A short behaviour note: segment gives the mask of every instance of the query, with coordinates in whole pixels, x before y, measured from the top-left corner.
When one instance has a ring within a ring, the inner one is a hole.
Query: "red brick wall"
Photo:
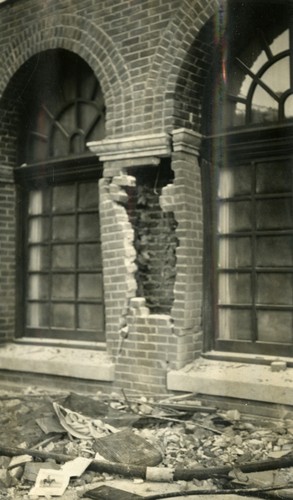
[[[37,52],[58,47],[78,53],[92,67],[102,86],[108,111],[108,136],[129,135],[164,129],[172,130],[176,115],[176,125],[193,127],[188,118],[189,113],[197,114],[199,107],[199,89],[194,88],[203,84],[200,68],[207,65],[204,53],[204,43],[193,45],[202,27],[213,14],[214,0],[134,0],[130,2],[123,0],[118,3],[111,0],[100,1],[95,3],[84,0],[61,1],[47,0],[40,5],[36,0],[18,0],[5,5],[0,5],[0,47],[2,64],[0,70],[0,95],[4,91],[11,78],[24,62]],[[176,111],[182,92],[182,86],[189,91],[189,99],[180,105],[184,113],[179,124],[180,115]]]
[[[206,73],[209,69],[209,41],[204,26],[211,19],[214,4],[213,0],[107,0],[96,2],[88,0],[47,0],[41,4],[36,0],[16,0],[0,6],[0,159],[0,222],[4,225],[0,237],[0,269],[1,287],[0,336],[13,336],[14,328],[15,231],[14,194],[13,185],[6,181],[1,167],[16,166],[16,138],[19,133],[18,116],[22,109],[23,88],[29,84],[29,76],[22,65],[32,56],[48,49],[62,48],[76,53],[90,65],[101,84],[107,108],[107,138],[114,138],[165,132],[172,133],[174,128],[183,127],[200,130],[200,111]],[[155,391],[162,387],[168,367],[179,367],[190,361],[201,349],[201,335],[200,331],[202,288],[201,266],[202,242],[202,225],[200,179],[197,161],[195,155],[176,152],[173,156],[171,165],[175,175],[173,207],[166,211],[176,222],[176,237],[179,243],[176,253],[176,273],[172,301],[172,315],[150,315],[146,309],[132,311],[131,299],[137,295],[137,291],[133,228],[123,205],[125,190],[115,187],[114,178],[120,175],[120,168],[109,164],[101,185],[101,207],[108,351],[117,361],[117,377],[133,388],[146,383]],[[143,377],[136,378],[143,370]]]

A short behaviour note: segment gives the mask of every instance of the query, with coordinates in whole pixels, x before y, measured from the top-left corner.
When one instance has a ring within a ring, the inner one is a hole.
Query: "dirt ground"
[[[291,457],[293,441],[293,420],[287,418],[277,420],[241,415],[236,409],[224,412],[212,407],[203,407],[193,394],[161,400],[149,399],[140,395],[133,397],[123,393],[106,395],[99,393],[94,396],[48,392],[34,386],[24,390],[0,390],[0,499],[24,499],[53,498],[53,494],[46,492],[42,495],[35,490],[40,469],[53,469],[63,474],[64,461],[57,458],[67,455],[70,469],[73,457],[87,458],[91,464],[78,477],[71,474],[64,492],[59,498],[65,500],[90,499],[90,491],[101,486],[108,488],[108,500],[119,500],[119,492],[109,490],[110,486],[145,498],[170,494],[179,498],[200,499],[210,497],[230,499],[247,497],[252,498],[268,498],[293,498]],[[161,477],[156,481],[130,473],[126,476],[122,473],[93,470],[92,460],[125,465],[132,471],[137,465],[142,468],[156,467],[156,474],[176,470],[193,471],[188,478]],[[262,472],[256,466],[253,472],[242,472],[244,464],[261,464],[268,460],[278,464],[275,469]],[[212,468],[224,466],[230,470],[224,473],[215,475]],[[206,470],[206,478],[199,478],[196,471]],[[102,499],[107,497],[95,496]]]

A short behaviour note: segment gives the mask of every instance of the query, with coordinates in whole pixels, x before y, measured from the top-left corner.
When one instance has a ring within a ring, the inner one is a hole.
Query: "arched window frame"
[[[221,220],[221,207],[233,203],[238,199],[235,193],[220,191],[222,171],[231,169],[233,177],[240,172],[239,166],[257,169],[262,162],[273,161],[291,162],[293,157],[293,126],[291,116],[287,119],[284,110],[284,104],[288,96],[292,94],[292,53],[293,47],[291,34],[289,49],[270,56],[269,43],[263,42],[269,60],[252,75],[252,82],[246,95],[240,95],[239,88],[245,76],[251,71],[243,62],[234,47],[227,66],[225,57],[229,48],[219,49],[221,59],[217,66],[217,71],[213,73],[213,83],[209,90],[219,101],[212,100],[213,107],[208,115],[212,117],[207,127],[208,133],[203,142],[202,155],[202,170],[204,195],[205,235],[204,270],[205,281],[204,310],[205,351],[209,353],[214,350],[254,354],[293,355],[293,302],[281,305],[260,304],[258,298],[258,277],[267,273],[279,273],[291,277],[291,286],[293,290],[293,261],[288,265],[283,265],[278,268],[271,265],[259,270],[254,263],[251,268],[253,304],[247,337],[238,336],[227,327],[221,329],[219,316],[224,309],[248,309],[246,304],[221,303],[222,288],[219,284],[221,274],[232,275],[235,269],[223,268],[218,264],[221,259],[219,242],[226,237],[238,237],[227,230],[227,215],[224,229]],[[252,121],[251,104],[256,86],[269,67],[284,57],[290,57],[290,86],[281,96],[277,96],[278,108],[277,120],[272,120],[265,123],[256,123]],[[286,332],[280,334],[279,338],[260,338],[259,334],[260,316],[259,311],[269,310],[271,306],[272,310],[287,312],[290,317]],[[292,200],[293,173],[291,166],[288,193],[257,193],[255,186],[251,194],[242,196],[243,202],[247,198],[261,201],[266,198],[271,200],[284,198]],[[231,107],[235,109],[236,102],[247,104],[246,108],[245,119],[241,125],[231,120]],[[229,73],[234,71],[238,71],[238,92],[232,92],[234,81],[230,87]],[[293,239],[293,228],[292,223],[290,228],[279,227],[279,234],[285,231],[289,238]],[[253,242],[259,236],[255,219],[254,228],[250,233]],[[281,28],[272,38],[279,35],[286,28]],[[272,230],[273,236],[278,237],[277,230]],[[292,15],[289,22],[292,34]],[[293,212],[293,201],[288,202]],[[246,269],[238,270],[243,273],[250,271]],[[257,179],[253,173],[254,187]],[[271,163],[271,175],[275,172]],[[251,67],[258,54],[251,61]],[[244,75],[239,78],[239,71]]]
[[[96,275],[102,282],[102,266],[100,254],[97,263],[94,257],[89,265],[81,261],[81,252],[91,245],[100,248],[98,182],[102,174],[102,165],[86,146],[87,140],[102,139],[105,134],[105,106],[100,86],[92,71],[83,61],[72,54],[61,51],[50,51],[49,58],[62,66],[60,79],[49,81],[49,85],[42,88],[41,81],[46,78],[40,69],[37,76],[32,82],[32,88],[37,87],[36,96],[32,90],[27,95],[27,103],[21,124],[21,137],[19,155],[20,166],[15,169],[15,177],[18,193],[18,210],[19,230],[18,234],[17,301],[16,331],[17,337],[36,342],[67,345],[86,345],[86,347],[103,348],[105,338],[103,290],[99,288],[99,296],[86,297],[81,289],[89,279]],[[74,296],[61,299],[52,295],[52,287],[47,300],[38,293],[36,297],[32,296],[32,289],[29,284],[32,277],[40,280],[41,276],[47,276],[50,288],[54,279],[71,276],[74,283]],[[77,239],[65,240],[54,235],[52,223],[62,216],[71,219]],[[45,198],[57,196],[60,189],[66,192],[73,190],[77,205],[70,208],[60,208],[63,200],[59,200],[59,208],[52,206],[45,208]],[[43,226],[45,219],[49,221],[50,241],[32,241],[30,225],[38,219]],[[49,250],[50,262],[49,267],[30,268],[32,250],[41,246]],[[58,245],[72,249],[75,255],[72,269],[63,259],[63,268],[53,263],[55,249],[55,260]],[[74,309],[74,317],[67,326],[60,321],[54,325],[54,304],[60,309],[63,303]],[[68,76],[66,84],[71,94],[76,92],[76,98],[67,98],[64,92],[62,103],[59,96],[54,101],[54,92],[62,82],[63,62]],[[47,304],[49,321],[46,325],[36,319],[40,313],[31,322],[29,310],[32,306],[41,308],[41,304]],[[80,223],[85,218],[95,217],[97,228],[94,236],[81,236]],[[41,196],[42,206],[34,214],[31,201],[34,195]],[[97,200],[92,204],[89,196],[80,198],[86,190],[97,192]],[[86,97],[82,95],[87,86],[82,87],[85,71],[87,80],[92,85]],[[71,144],[77,134],[81,139],[78,148],[71,148]],[[56,148],[56,130],[62,130],[63,142],[59,140]],[[98,310],[91,318],[90,308]],[[67,111],[72,111],[69,121]]]

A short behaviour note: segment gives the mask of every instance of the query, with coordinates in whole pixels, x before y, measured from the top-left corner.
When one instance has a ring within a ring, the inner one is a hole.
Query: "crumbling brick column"
[[[136,269],[135,260],[136,254],[133,246],[134,232],[132,227],[128,219],[127,213],[124,205],[127,201],[127,195],[124,189],[124,185],[132,185],[135,181],[133,177],[129,176],[113,175],[113,177],[107,177],[100,180],[100,201],[102,252],[106,325],[107,347],[112,356],[116,357],[119,350],[120,343],[127,334],[127,326],[126,317],[130,298],[136,295],[136,283],[134,275]]]
[[[106,319],[106,336],[108,352],[115,361],[116,385],[131,390],[142,390],[146,392],[162,392],[166,386],[166,372],[169,365],[169,350],[173,328],[172,318],[167,314],[153,314],[147,305],[145,297],[139,295],[137,280],[137,255],[134,239],[133,217],[129,190],[135,187],[136,178],[131,175],[132,170],[136,171],[138,177],[143,169],[151,167],[157,169],[162,158],[171,156],[171,137],[165,134],[116,139],[109,139],[89,144],[90,149],[97,154],[104,163],[104,176],[100,183],[100,209]],[[159,204],[157,210],[161,210]]]

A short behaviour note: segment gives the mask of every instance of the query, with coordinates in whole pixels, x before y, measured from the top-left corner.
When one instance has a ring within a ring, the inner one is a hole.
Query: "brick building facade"
[[[287,352],[289,325],[279,337],[263,326],[271,321],[275,324],[292,322],[292,300],[279,304],[275,297],[267,300],[252,290],[253,304],[240,297],[245,278],[257,281],[259,277],[256,264],[238,265],[228,262],[235,253],[243,260],[240,248],[247,244],[245,238],[272,237],[277,246],[276,226],[261,236],[246,227],[227,228],[218,234],[215,207],[224,206],[227,221],[245,219],[240,202],[252,202],[244,189],[221,197],[214,193],[215,180],[230,176],[224,157],[242,167],[268,156],[268,144],[288,142],[291,114],[284,109],[292,87],[272,89],[270,78],[263,82],[268,67],[285,59],[281,36],[288,28],[287,1],[277,16],[277,28],[272,27],[267,14],[257,21],[263,2],[219,2],[215,0],[79,0],[43,1],[42,6],[34,0],[3,0],[0,5],[0,117],[0,276],[1,280],[0,337],[0,363],[2,380],[33,381],[83,388],[122,388],[158,394],[171,390],[194,390],[212,395],[264,399],[261,376],[255,374],[258,388],[253,396],[250,389],[235,387],[235,360],[243,362],[247,372],[259,356],[268,372],[277,355],[290,368]],[[260,137],[251,154],[244,155],[252,138],[244,135],[254,128],[260,132],[277,121],[280,134]],[[263,98],[255,104],[256,85],[281,107],[279,118],[267,119],[269,107]],[[259,334],[243,326],[249,315],[258,315]],[[223,247],[225,264],[217,269],[218,239]],[[277,270],[273,262],[267,262],[263,283]],[[254,85],[243,98],[245,74],[252,79]],[[256,27],[266,35],[264,42],[253,42]],[[258,70],[252,69],[264,51],[268,60]],[[254,118],[262,105],[267,111],[264,119]],[[290,239],[293,219],[290,214],[286,233]],[[290,387],[281,399],[274,401],[287,404]],[[237,76],[234,61],[236,57],[243,76]],[[292,262],[282,264],[291,275]],[[247,119],[239,126],[245,105]],[[278,248],[284,255],[287,241]],[[239,213],[232,206],[237,197]],[[269,2],[271,11],[277,10],[274,2]],[[285,146],[286,162],[291,150]],[[273,313],[266,311],[271,300]],[[274,380],[270,382],[274,389],[279,382]],[[292,296],[292,284],[286,287]],[[217,383],[218,373],[225,373]],[[269,346],[278,342],[277,350]],[[266,346],[259,351],[259,342]]]

